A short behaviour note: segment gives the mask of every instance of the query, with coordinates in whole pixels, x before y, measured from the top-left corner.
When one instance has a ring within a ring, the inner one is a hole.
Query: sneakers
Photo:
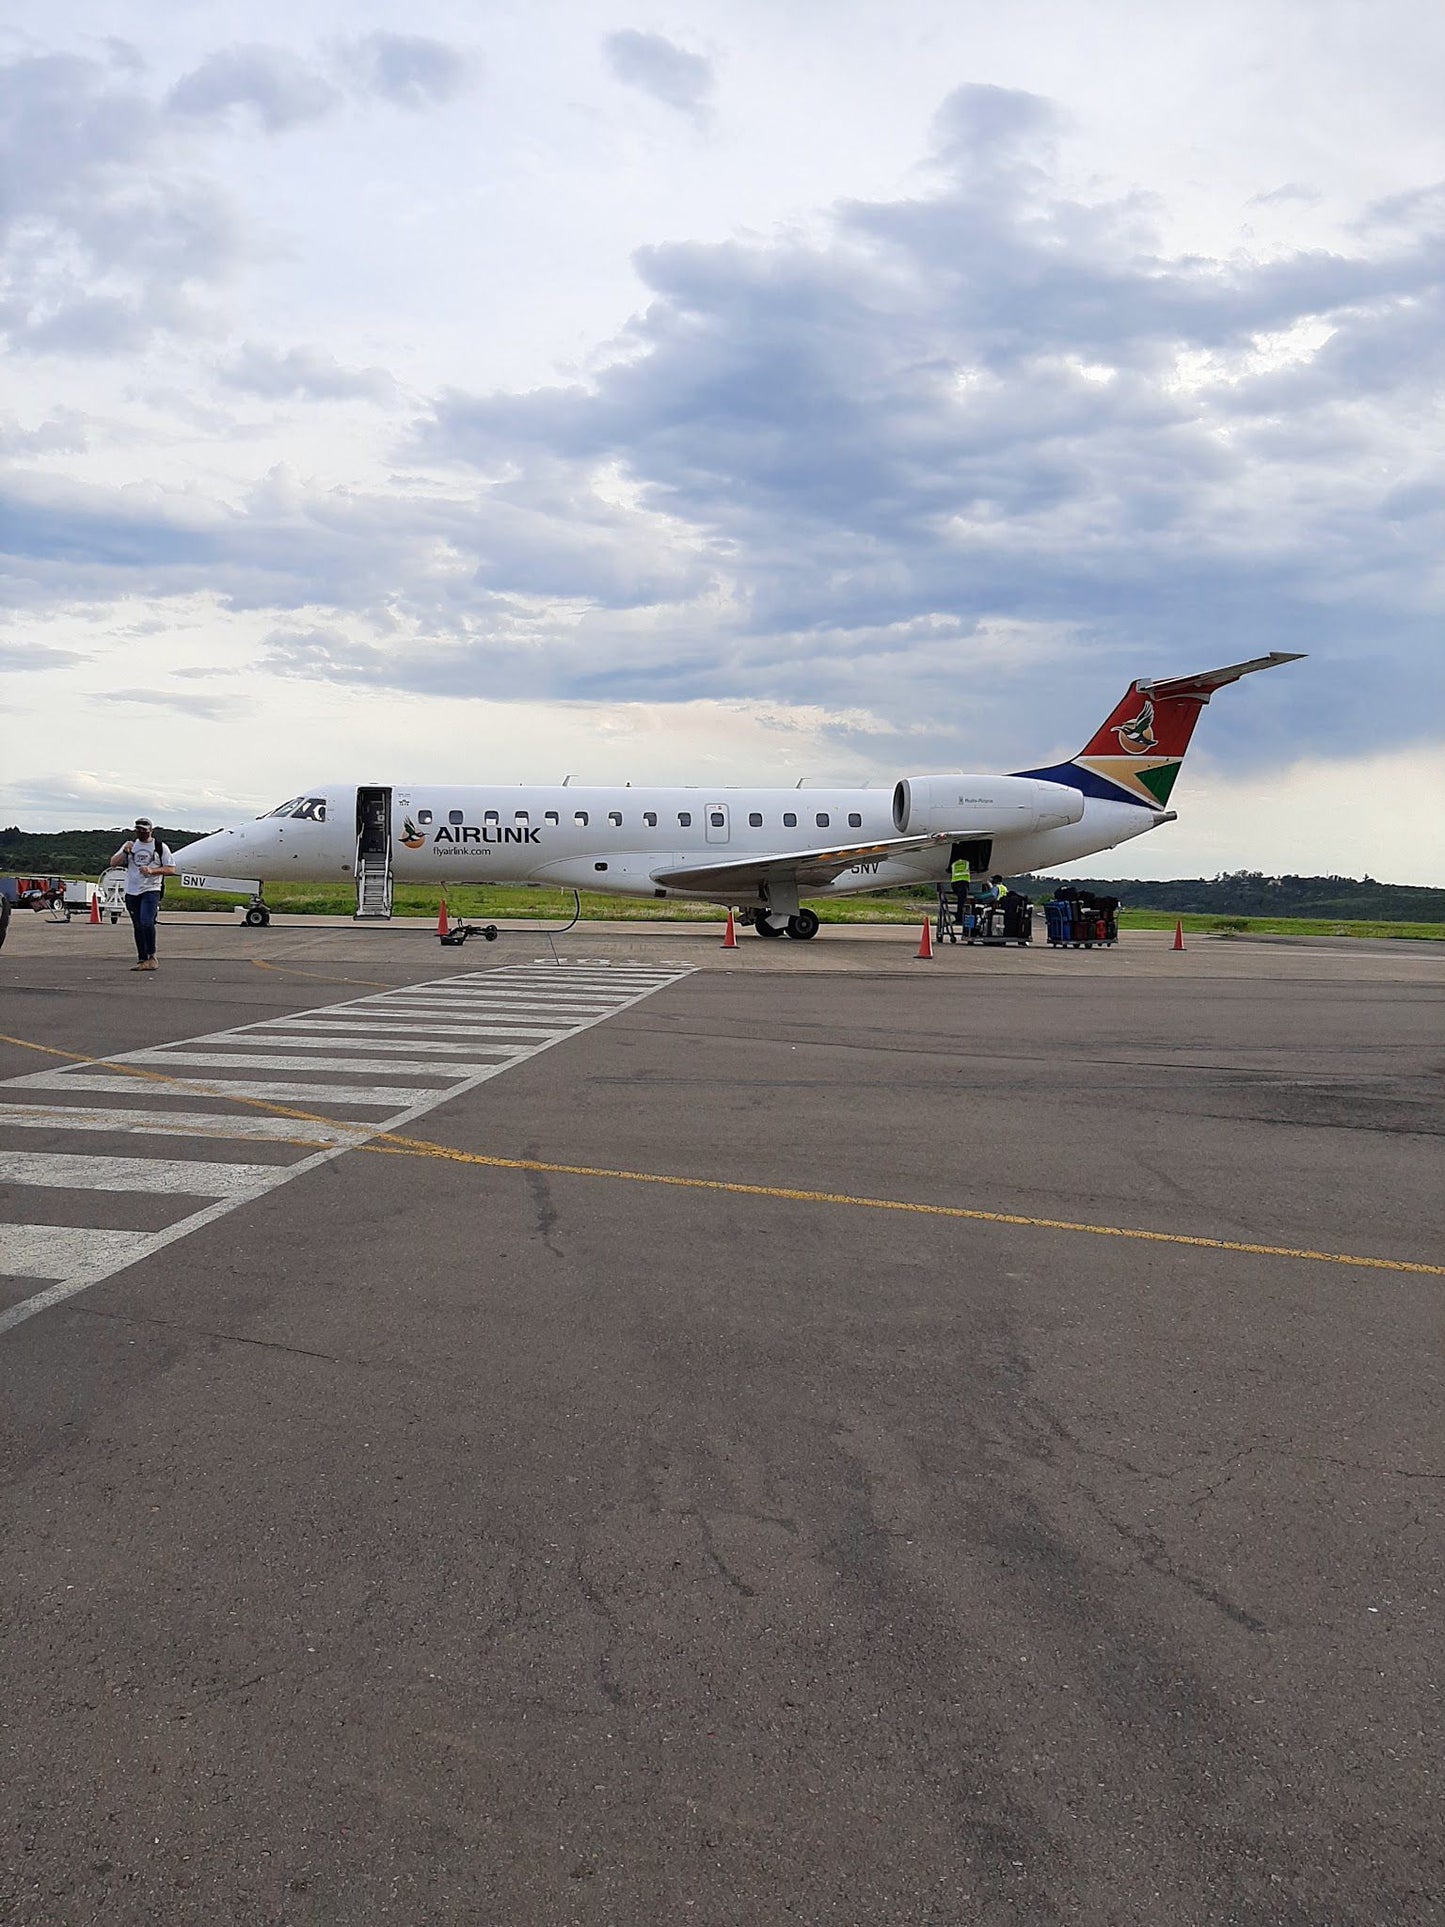
[[[153,958],[138,963],[130,968],[132,973],[155,971],[158,967],[157,961]]]

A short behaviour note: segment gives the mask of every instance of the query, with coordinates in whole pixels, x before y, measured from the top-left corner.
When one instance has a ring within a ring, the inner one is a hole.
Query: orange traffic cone
[[[1178,919],[1176,923],[1176,928],[1172,945],[1172,951],[1183,951],[1185,947],[1183,938],[1182,919]]]
[[[437,928],[437,936],[446,936],[449,932],[449,926],[448,913],[445,899],[441,899]]]
[[[93,925],[99,925],[103,922],[100,906],[99,894],[92,894],[90,900],[88,922]]]
[[[923,920],[919,947],[916,953],[916,960],[931,960],[934,956],[932,925],[929,917],[925,916]]]
[[[726,949],[734,949],[738,948],[733,911],[729,908],[727,917],[726,930],[722,945]]]

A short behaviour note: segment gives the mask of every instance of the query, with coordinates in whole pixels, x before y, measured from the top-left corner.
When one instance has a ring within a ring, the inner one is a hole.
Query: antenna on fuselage
[[[574,779],[574,774],[569,774],[563,778],[562,786],[565,787],[569,786]]]

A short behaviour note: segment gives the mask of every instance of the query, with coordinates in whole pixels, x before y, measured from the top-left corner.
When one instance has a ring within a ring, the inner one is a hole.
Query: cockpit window
[[[260,820],[287,818],[321,823],[326,821],[326,800],[322,797],[301,797],[297,796],[268,812]]]

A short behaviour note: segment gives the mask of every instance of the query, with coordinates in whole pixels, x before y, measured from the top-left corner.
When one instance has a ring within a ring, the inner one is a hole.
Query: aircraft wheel
[[[269,925],[270,919],[269,909],[263,906],[252,905],[246,910],[243,920],[244,924],[251,927],[264,927]]]
[[[786,933],[784,927],[772,924],[764,914],[760,913],[755,916],[753,927],[759,936],[772,939],[783,937]]]
[[[799,940],[809,940],[817,934],[820,924],[818,915],[805,907],[799,911],[796,916],[789,918],[787,924],[787,935],[791,938]]]

